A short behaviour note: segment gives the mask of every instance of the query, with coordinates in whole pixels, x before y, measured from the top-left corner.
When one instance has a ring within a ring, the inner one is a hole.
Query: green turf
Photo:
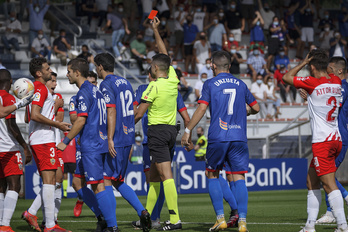
[[[306,208],[307,190],[293,190],[289,191],[276,191],[254,192],[249,193],[248,215],[247,219],[249,232],[271,232],[275,231],[280,232],[295,232],[300,230],[305,223],[307,215]],[[186,231],[208,231],[215,221],[215,214],[208,194],[194,194],[192,195],[179,195],[179,210],[181,219],[184,223],[183,228]],[[96,219],[94,218],[92,213],[86,205],[83,206],[83,210],[81,216],[76,219],[73,215],[73,208],[75,204],[75,199],[63,199],[58,219],[61,226],[74,232],[83,231],[94,231]],[[135,231],[130,224],[131,221],[138,219],[136,213],[126,201],[122,198],[117,198],[117,211],[116,211],[119,228],[124,232],[129,231]],[[21,213],[29,207],[33,200],[19,200],[11,224],[14,231],[31,231],[24,220],[20,220]],[[335,227],[335,223],[331,225],[326,225],[316,226],[316,232],[333,231]],[[168,212],[165,204],[162,211],[161,218],[161,222],[169,219]],[[326,208],[323,195],[323,201],[320,209],[319,216],[325,212]],[[226,220],[228,218],[230,210],[226,202],[224,203]],[[38,212],[39,223],[41,223],[42,213]],[[141,202],[145,205],[145,197],[140,197]],[[230,231],[238,231],[235,227],[234,229],[227,229]]]

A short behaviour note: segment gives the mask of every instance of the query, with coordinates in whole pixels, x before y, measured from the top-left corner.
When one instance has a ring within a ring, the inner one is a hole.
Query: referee
[[[158,32],[157,28],[160,22],[157,16],[152,23],[156,42],[161,53],[154,56],[151,65],[151,74],[155,81],[150,82],[147,88],[144,92],[141,99],[141,103],[135,113],[135,124],[139,121],[148,109],[148,146],[152,159],[150,169],[150,184],[148,192],[146,208],[151,215],[160,192],[160,182],[163,182],[164,192],[170,216],[170,223],[166,223],[160,230],[174,230],[183,228],[179,217],[176,188],[173,177],[171,166],[171,162],[177,133],[176,126],[177,100],[176,102],[178,92],[177,88],[179,81],[177,78],[174,68],[170,66],[171,60],[167,53],[163,42]]]

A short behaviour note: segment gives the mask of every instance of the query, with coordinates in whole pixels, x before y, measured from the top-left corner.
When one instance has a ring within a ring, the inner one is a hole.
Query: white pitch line
[[[261,222],[247,222],[247,224],[252,225],[294,225],[303,226],[306,224],[304,223],[286,223],[288,222],[283,223],[279,223]],[[82,220],[78,221],[74,220],[59,220],[59,222],[68,223],[94,223],[98,222],[96,220],[92,221],[88,220]],[[182,224],[205,224],[209,225],[215,223],[213,222],[182,222]],[[331,224],[316,224],[316,226],[336,226],[335,222]],[[130,223],[133,221],[116,221],[119,223]],[[22,221],[24,220],[10,220],[16,222]]]

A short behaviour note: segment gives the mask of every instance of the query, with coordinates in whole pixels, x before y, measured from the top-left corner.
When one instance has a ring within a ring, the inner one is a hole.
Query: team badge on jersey
[[[38,92],[37,92],[34,97],[33,101],[39,102],[41,97],[41,94]]]
[[[55,158],[51,158],[50,161],[52,165],[54,165],[56,161]]]
[[[23,166],[22,163],[20,163],[18,164],[19,170],[23,170]]]

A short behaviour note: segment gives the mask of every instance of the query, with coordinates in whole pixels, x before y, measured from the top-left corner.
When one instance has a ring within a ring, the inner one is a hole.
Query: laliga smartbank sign
[[[299,189],[306,189],[307,159],[251,159],[249,165],[249,169],[246,175],[246,182],[249,191],[276,190]],[[188,152],[179,146],[175,151],[174,159],[173,172],[179,194],[200,193],[208,193],[208,180],[205,175],[205,162],[198,162],[194,160],[194,151]],[[142,164],[136,165],[129,163],[125,180],[126,183],[135,190],[138,195],[146,195],[147,190],[147,186]],[[31,165],[27,165],[25,169],[25,193],[26,198],[34,198],[39,191],[42,185],[35,164]],[[69,180],[68,193],[68,197],[77,197],[73,189],[70,184]],[[223,170],[222,177],[227,176]],[[115,196],[120,195],[116,193]]]

